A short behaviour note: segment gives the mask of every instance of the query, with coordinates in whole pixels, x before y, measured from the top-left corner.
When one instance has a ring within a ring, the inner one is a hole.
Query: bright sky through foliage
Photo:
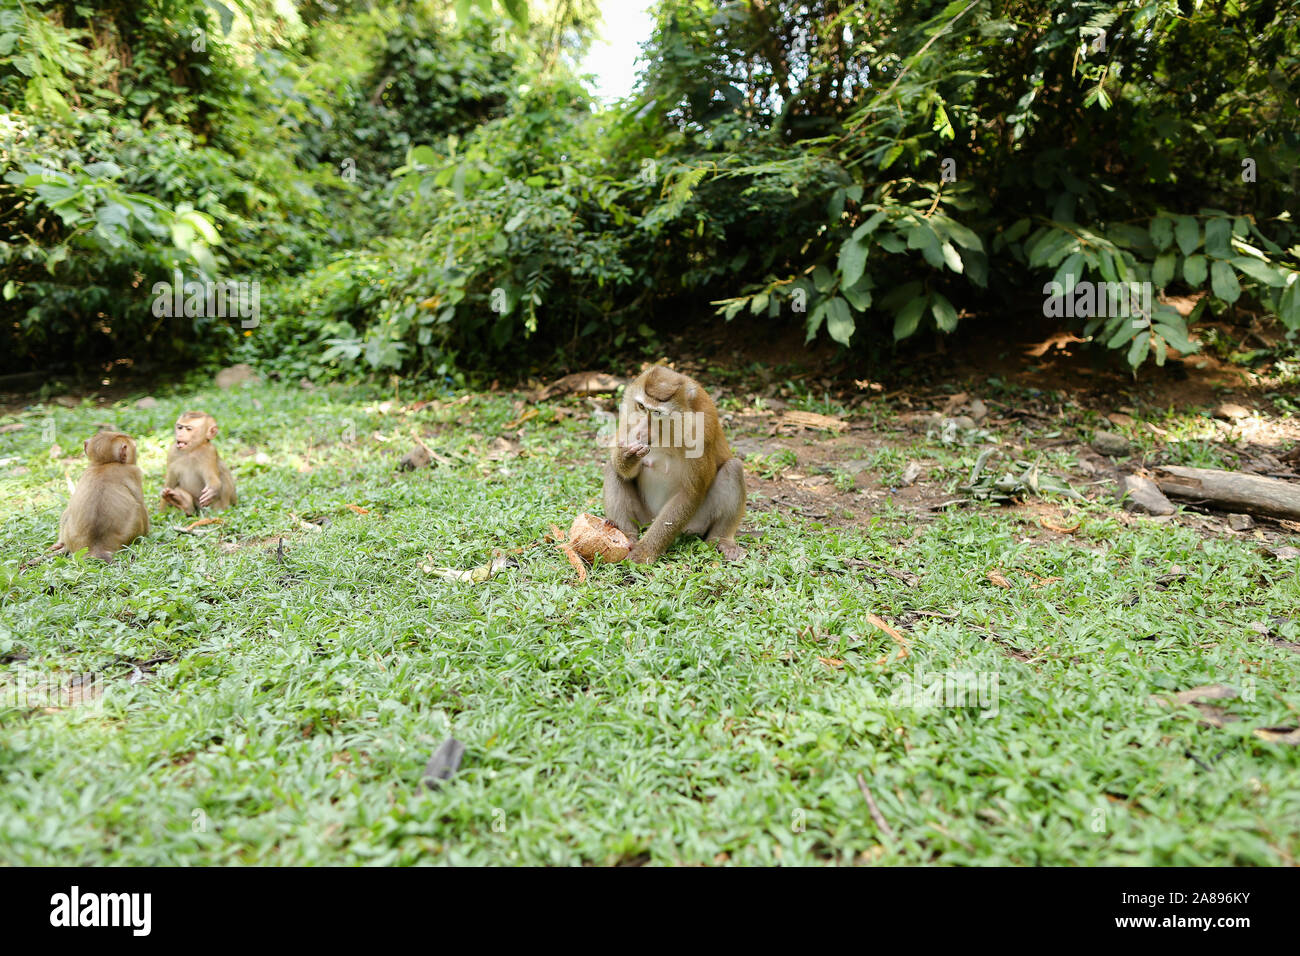
[[[595,93],[602,99],[608,101],[627,96],[631,91],[637,76],[637,59],[640,55],[640,45],[649,38],[653,22],[650,12],[653,0],[602,0],[600,5],[604,20],[600,39],[593,44],[583,63],[583,70],[595,75]]]

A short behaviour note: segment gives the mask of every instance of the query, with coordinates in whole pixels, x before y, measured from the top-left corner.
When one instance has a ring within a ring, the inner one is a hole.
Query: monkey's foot
[[[745,549],[741,547],[733,540],[718,540],[714,542],[724,557],[729,561],[740,561],[745,557],[746,553]]]

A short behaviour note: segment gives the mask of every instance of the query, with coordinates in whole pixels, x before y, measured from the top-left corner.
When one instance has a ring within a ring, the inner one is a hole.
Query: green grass
[[[1292,615],[1300,597],[1293,566],[1261,554],[1248,540],[1209,540],[1169,523],[1121,524],[1109,507],[1086,506],[1077,535],[1049,540],[1014,510],[975,506],[921,521],[885,508],[859,530],[820,526],[754,502],[741,537],[750,558],[730,567],[699,541],[679,545],[651,570],[598,565],[584,585],[542,534],[601,504],[595,424],[543,415],[524,424],[523,456],[493,463],[487,446],[519,412],[505,395],[408,415],[383,413],[376,393],[272,388],[161,394],[158,408],[52,408],[56,442],[72,450],[103,421],[138,436],[150,503],[157,497],[169,424],[183,408],[207,409],[222,423],[219,445],[239,481],[240,504],[219,524],[185,535],[174,511],[109,567],[62,558],[19,569],[55,540],[58,516],[84,459],[51,459],[41,410],[22,417],[26,430],[0,436],[3,568],[0,643],[0,861],[13,864],[694,863],[1278,864],[1300,857],[1300,748],[1260,740],[1252,729],[1299,724],[1300,654],[1261,639],[1248,624]],[[917,670],[998,675],[997,715],[981,717],[981,707],[911,708],[896,692]],[[12,688],[98,671],[106,693],[94,704],[42,709]],[[1210,728],[1193,707],[1160,704],[1178,690],[1221,682],[1243,693],[1213,703],[1238,720]],[[417,787],[424,762],[449,734],[468,745],[462,771],[438,793]],[[401,475],[393,469],[414,424],[439,430],[425,441],[453,464]],[[422,563],[469,569],[519,547],[519,566],[481,585],[425,575]],[[906,631],[912,657],[867,621],[871,613]],[[857,784],[861,773],[893,835],[883,837]],[[130,682],[136,663],[160,658],[149,681]],[[878,454],[871,465],[893,472],[909,457]],[[1300,623],[1283,619],[1273,633],[1300,642]],[[919,574],[913,589],[881,567]],[[1159,586],[1174,564],[1187,576]],[[986,580],[999,567],[1012,588]]]

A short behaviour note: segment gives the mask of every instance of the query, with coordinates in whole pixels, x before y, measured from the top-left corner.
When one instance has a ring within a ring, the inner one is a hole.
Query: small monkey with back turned
[[[728,560],[738,560],[745,554],[734,538],[744,514],[746,494],[742,462],[733,456],[721,429],[715,405],[699,383],[685,375],[660,365],[644,370],[625,390],[620,416],[619,434],[604,472],[604,505],[607,518],[635,543],[628,560],[638,563],[654,563],[680,534],[696,534],[715,544]],[[637,540],[638,527],[649,524],[644,536]]]
[[[101,432],[86,440],[82,446],[90,464],[78,482],[67,507],[60,518],[59,539],[51,551],[72,554],[86,548],[90,557],[110,561],[117,550],[149,531],[149,518],[144,504],[142,474],[136,463],[136,445],[130,437],[120,432]]]
[[[165,506],[175,506],[188,515],[196,514],[199,507],[225,509],[236,502],[235,484],[231,473],[211,443],[219,430],[215,420],[205,413],[192,411],[181,414],[174,426],[174,442],[168,452],[167,469],[161,496]]]

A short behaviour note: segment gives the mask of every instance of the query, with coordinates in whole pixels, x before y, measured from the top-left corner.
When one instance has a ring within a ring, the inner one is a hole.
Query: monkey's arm
[[[214,450],[204,458],[200,471],[203,483],[199,498],[199,505],[206,508],[220,493],[222,489],[222,480],[219,465],[219,458]]]
[[[700,505],[702,495],[686,486],[672,497],[660,511],[643,537],[637,543],[627,559],[635,563],[651,564],[662,555],[684,529]]]
[[[605,516],[617,526],[634,543],[639,535],[639,526],[650,522],[651,517],[644,505],[634,481],[623,478],[619,473],[614,463],[610,462],[604,467],[603,494]]]

